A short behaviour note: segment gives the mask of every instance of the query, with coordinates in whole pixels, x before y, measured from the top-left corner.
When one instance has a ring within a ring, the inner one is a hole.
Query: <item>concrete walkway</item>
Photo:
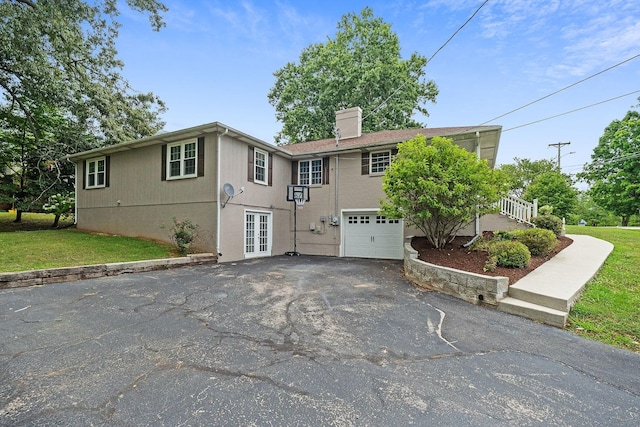
[[[587,282],[595,276],[613,249],[613,244],[590,236],[582,235],[566,235],[575,242],[550,260],[527,275],[509,288],[509,296],[500,301],[497,310],[525,317],[558,327],[564,327],[569,313],[570,309],[582,292]]]

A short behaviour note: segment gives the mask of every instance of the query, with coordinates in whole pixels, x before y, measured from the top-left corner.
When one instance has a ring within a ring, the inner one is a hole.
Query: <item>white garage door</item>
[[[403,228],[402,221],[395,219],[388,219],[383,216],[364,212],[366,213],[347,213],[343,215],[344,235],[344,256],[353,257],[395,259],[403,259]]]

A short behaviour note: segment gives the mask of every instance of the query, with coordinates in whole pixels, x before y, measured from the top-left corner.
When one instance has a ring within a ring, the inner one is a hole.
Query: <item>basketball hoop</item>
[[[294,202],[295,206],[293,212],[294,225],[293,229],[294,233],[294,247],[292,251],[285,252],[285,255],[292,256],[299,256],[300,254],[297,250],[297,210],[302,209],[305,203],[306,202],[310,201],[309,192],[309,185],[287,185],[287,191],[286,200],[290,202]]]

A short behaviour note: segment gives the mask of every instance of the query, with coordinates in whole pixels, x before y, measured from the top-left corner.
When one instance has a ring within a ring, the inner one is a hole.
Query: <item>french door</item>
[[[271,256],[272,246],[272,221],[271,212],[253,211],[245,211],[244,253],[246,258],[266,256]]]

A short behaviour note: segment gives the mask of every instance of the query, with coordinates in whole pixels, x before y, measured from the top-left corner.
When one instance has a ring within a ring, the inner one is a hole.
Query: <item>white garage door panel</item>
[[[384,217],[368,213],[349,213],[344,215],[343,223],[345,227],[344,240],[344,255],[352,257],[374,258],[397,259],[402,259],[403,255],[403,233],[402,222],[398,220],[388,220]]]

